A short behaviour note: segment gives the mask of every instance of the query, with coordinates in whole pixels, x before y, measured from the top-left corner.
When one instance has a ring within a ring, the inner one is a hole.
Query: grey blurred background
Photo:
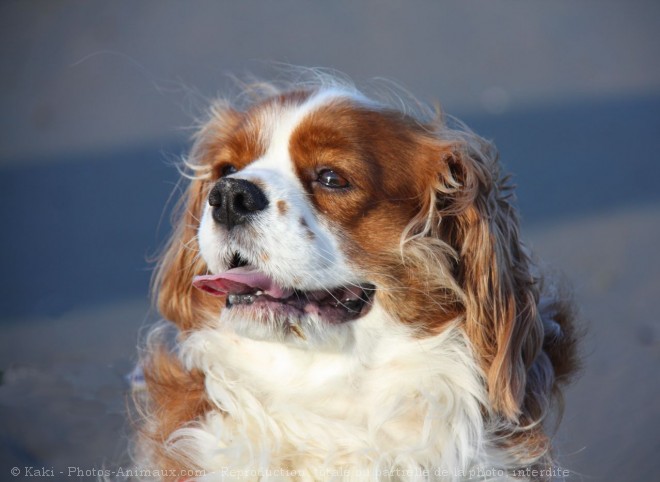
[[[272,62],[338,69],[360,83],[378,76],[394,80],[425,101],[439,100],[447,111],[497,143],[504,164],[515,176],[525,235],[540,257],[571,280],[588,334],[583,344],[584,374],[567,394],[567,410],[557,440],[561,464],[573,472],[571,480],[660,481],[660,380],[660,321],[656,304],[660,291],[660,5],[657,1],[557,1],[549,2],[479,1],[335,1],[95,2],[6,0],[0,3],[0,365],[0,479],[8,480],[11,466],[54,467],[56,480],[96,480],[90,471],[122,462],[130,428],[124,421],[127,388],[123,377],[133,366],[139,329],[157,317],[148,305],[149,262],[169,232],[170,199],[178,179],[174,163],[187,147],[193,121],[207,101],[232,86],[228,74],[268,73]]]

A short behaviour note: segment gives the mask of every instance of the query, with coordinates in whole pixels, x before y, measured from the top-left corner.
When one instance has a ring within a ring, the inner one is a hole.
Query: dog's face
[[[330,92],[298,92],[264,102],[243,113],[232,113],[233,127],[219,126],[211,146],[203,147],[208,176],[201,190],[203,201],[199,206],[197,239],[200,253],[209,273],[195,277],[194,286],[226,300],[221,319],[245,336],[293,343],[305,347],[338,349],[350,341],[353,324],[379,303],[404,303],[406,299],[400,248],[403,232],[423,205],[423,197],[436,177],[445,147],[414,121],[394,112],[374,109],[354,98]]]
[[[525,397],[547,378],[529,382],[530,368],[541,352],[544,332],[538,309],[539,286],[518,236],[518,223],[505,178],[500,178],[496,155],[490,145],[469,131],[448,129],[441,121],[424,123],[404,113],[377,105],[359,95],[321,88],[316,90],[296,90],[261,100],[242,111],[220,104],[198,135],[189,163],[195,174],[184,200],[184,212],[154,279],[161,313],[186,333],[206,325],[232,330],[243,336],[310,349],[347,353],[361,326],[361,337],[403,331],[409,336],[434,336],[450,323],[463,329],[486,378],[492,407],[513,421],[523,412],[540,411],[540,402],[527,402]]]

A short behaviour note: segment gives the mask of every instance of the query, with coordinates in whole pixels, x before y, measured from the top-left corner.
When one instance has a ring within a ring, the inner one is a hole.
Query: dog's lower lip
[[[283,299],[270,296],[259,289],[249,293],[228,293],[226,303],[227,308],[233,308],[258,309],[274,311],[286,311],[299,316],[314,314],[331,323],[340,323],[353,320],[363,315],[370,309],[375,291],[374,285],[366,285],[361,287],[339,288],[332,290],[320,290],[307,292],[295,290],[289,297]]]

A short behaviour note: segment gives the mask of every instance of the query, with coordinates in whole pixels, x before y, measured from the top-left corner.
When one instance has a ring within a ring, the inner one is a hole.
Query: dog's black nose
[[[250,216],[257,212],[265,209],[268,205],[268,201],[264,193],[257,185],[244,179],[222,178],[215,185],[210,192],[208,202],[212,208],[212,215],[214,220],[220,224],[224,225],[229,229],[246,222]]]

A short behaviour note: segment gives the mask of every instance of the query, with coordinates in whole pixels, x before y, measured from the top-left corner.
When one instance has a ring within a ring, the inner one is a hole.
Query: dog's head
[[[193,170],[182,215],[156,276],[160,311],[185,332],[214,322],[248,337],[293,345],[302,349],[334,351],[350,350],[356,326],[368,319],[370,330],[388,329],[391,321],[419,337],[436,335],[449,323],[460,323],[470,340],[485,374],[493,409],[509,419],[517,419],[521,413],[538,411],[541,397],[526,397],[526,393],[547,393],[553,377],[547,375],[550,365],[542,350],[544,327],[539,311],[539,287],[518,237],[518,224],[507,187],[499,174],[492,146],[465,129],[450,129],[440,120],[423,120],[371,101],[353,91],[334,88],[292,90],[263,98],[240,111],[227,103],[217,105],[197,137],[188,165]]]

